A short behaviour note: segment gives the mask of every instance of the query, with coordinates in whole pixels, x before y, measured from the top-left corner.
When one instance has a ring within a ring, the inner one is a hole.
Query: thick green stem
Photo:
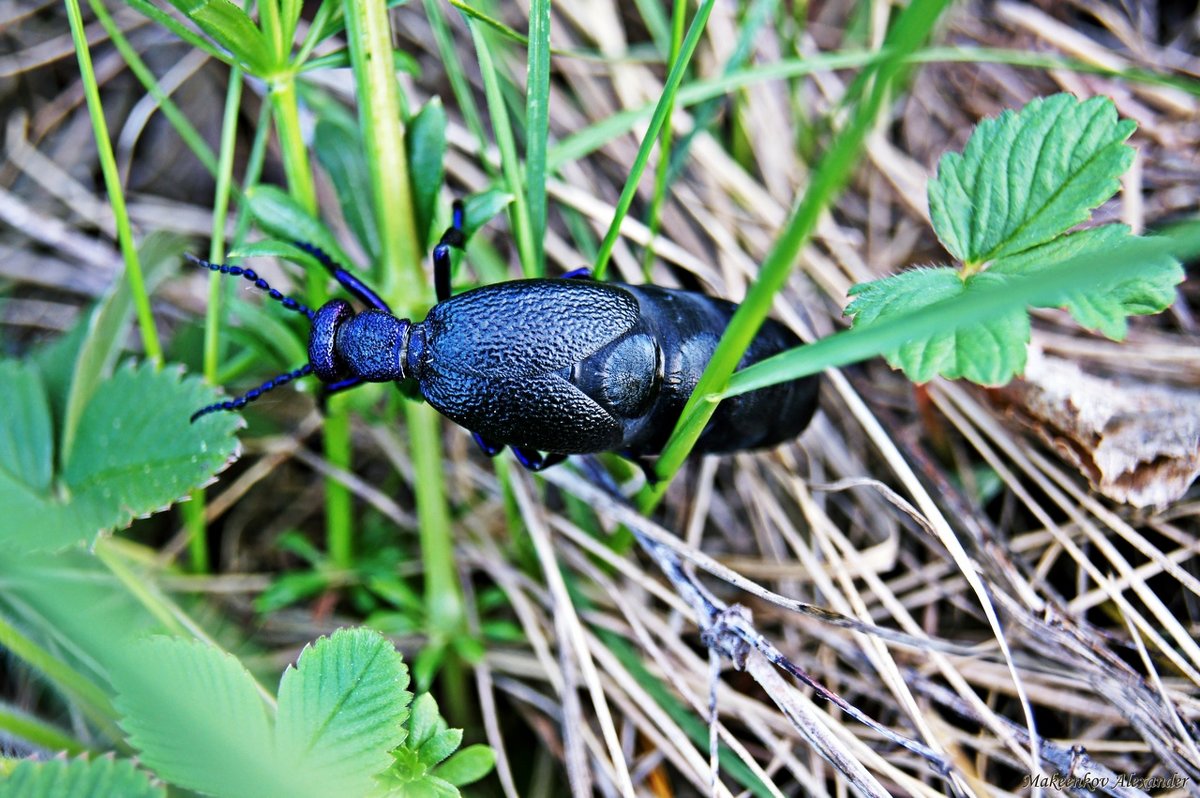
[[[445,495],[441,453],[440,417],[425,403],[406,402],[405,407],[413,464],[422,557],[424,568],[426,608],[432,633],[448,636],[461,633],[465,622],[460,588],[455,570],[452,533]]]
[[[293,75],[276,76],[272,83],[270,96],[290,193],[306,210],[315,215],[317,211],[316,195],[310,162],[300,126],[298,100]],[[349,560],[337,560],[335,556],[352,557],[353,531],[350,494],[346,486],[328,477],[325,481],[326,499],[325,505],[327,549],[335,558],[335,564],[341,567],[350,566]],[[324,430],[324,452],[331,465],[347,470],[351,468],[350,428],[345,410],[339,402],[332,402]],[[319,307],[325,300],[327,275],[321,270],[311,270],[308,276],[308,300],[313,307]]]
[[[392,36],[386,0],[348,0],[344,4],[349,48],[358,91],[360,120],[372,182],[373,198],[380,230],[385,296],[408,315],[415,315],[428,294],[421,271],[403,125],[400,112],[399,93],[391,56]],[[427,405],[408,402],[406,412],[410,435],[425,582],[426,609],[432,634],[446,637],[460,634],[464,626],[462,599],[454,563],[451,531],[442,470],[440,419]]]
[[[359,94],[358,110],[372,186],[372,195],[380,230],[382,269],[381,289],[384,295],[399,302],[410,314],[421,304],[424,280],[420,265],[421,259],[409,176],[404,126],[402,122],[399,93],[392,57],[392,35],[386,2],[382,0],[352,0],[344,4],[348,45]]]

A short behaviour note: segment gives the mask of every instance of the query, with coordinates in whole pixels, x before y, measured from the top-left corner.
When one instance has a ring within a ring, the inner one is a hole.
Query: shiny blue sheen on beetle
[[[646,458],[659,454],[737,306],[731,302],[688,291],[655,286],[597,282],[580,269],[563,278],[509,281],[450,296],[450,249],[463,246],[462,206],[455,202],[454,223],[433,251],[437,303],[421,323],[397,318],[376,293],[312,245],[299,245],[317,258],[349,293],[372,307],[357,314],[348,302],[336,298],[314,311],[272,289],[251,270],[188,258],[206,268],[247,279],[291,310],[305,314],[312,321],[307,366],[277,377],[240,397],[201,408],[191,420],[211,412],[238,409],[274,387],[312,372],[323,382],[325,395],[369,382],[415,381],[423,397],[443,415],[471,431],[480,448],[491,457],[510,446],[524,467],[537,471],[574,454],[615,451],[647,468]],[[744,394],[722,402],[698,440],[694,451],[720,453],[773,446],[796,437],[808,424],[817,406],[818,378],[807,377]],[[738,366],[742,368],[800,344],[798,337],[780,323],[766,320]]]

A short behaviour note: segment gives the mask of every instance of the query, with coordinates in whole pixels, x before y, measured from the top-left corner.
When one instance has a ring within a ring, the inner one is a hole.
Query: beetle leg
[[[567,272],[562,275],[562,279],[592,279],[592,273],[590,267],[584,266]]]
[[[504,450],[505,446],[502,444],[496,444],[478,433],[472,432],[472,437],[485,456],[494,457]]]
[[[451,264],[450,248],[463,250],[466,242],[463,226],[463,203],[459,200],[454,200],[452,215],[452,225],[442,236],[434,250],[432,256],[434,267],[434,274],[436,297],[439,302],[445,301],[451,297]]]
[[[312,256],[327,269],[337,282],[351,294],[363,302],[375,308],[391,313],[390,307],[377,294],[358,278],[334,261],[330,256],[317,246],[306,242],[296,241],[297,246]]]
[[[318,408],[323,415],[327,414],[327,406],[329,396],[335,393],[341,392],[357,386],[363,383],[362,379],[358,377],[353,377],[343,380],[323,385],[317,396]]]
[[[519,463],[529,471],[537,472],[564,461],[568,455],[556,453],[542,454],[536,450],[513,446],[513,451]]]

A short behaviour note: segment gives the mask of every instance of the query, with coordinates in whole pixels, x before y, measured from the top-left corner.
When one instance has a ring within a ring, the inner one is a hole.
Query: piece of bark
[[[1073,362],[1047,355],[1032,347],[1024,377],[989,393],[996,401],[1084,474],[1094,489],[1113,500],[1139,507],[1162,507],[1181,498],[1200,471],[1200,391],[1135,380],[1126,380],[1089,374]]]

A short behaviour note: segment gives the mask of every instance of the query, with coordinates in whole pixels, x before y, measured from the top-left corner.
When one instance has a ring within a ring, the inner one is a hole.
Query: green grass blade
[[[507,189],[514,197],[512,205],[512,227],[524,273],[528,276],[533,276],[532,270],[536,267],[536,260],[533,250],[530,216],[527,195],[522,186],[521,163],[519,158],[508,112],[487,40],[481,28],[473,22],[468,22],[477,54],[494,135],[500,154],[502,172]]]
[[[78,0],[65,0],[66,8],[103,176],[116,223],[118,242],[122,252],[126,275],[134,303],[145,356],[158,367],[163,363],[162,347],[159,341],[125,203],[123,190],[118,173],[84,29]]]
[[[665,86],[616,207],[614,217],[603,241],[593,271],[595,278],[599,280],[603,278],[623,220],[627,214],[657,138],[672,108],[685,71],[697,46],[713,7],[715,0],[704,0],[693,19],[677,59],[669,73]]]
[[[655,174],[655,183],[647,220],[647,225],[650,235],[650,241],[644,252],[643,263],[643,276],[646,281],[650,282],[650,272],[654,257],[654,240],[659,232],[661,211],[668,188],[668,170],[671,163],[672,128],[669,122],[663,125],[659,135],[659,156]],[[668,66],[672,68],[678,59],[684,33],[684,24],[687,4],[685,0],[675,0],[672,15],[670,50]],[[670,120],[674,110],[674,97],[665,112],[665,119]]]
[[[209,172],[215,174],[218,170],[217,159],[197,129],[191,123],[168,94],[162,90],[157,79],[114,21],[101,0],[89,0],[89,5],[131,71],[155,101],[176,132]]]
[[[834,334],[808,345],[787,351],[742,370],[732,376],[726,389],[708,400],[723,399],[883,354],[912,339],[967,325],[977,325],[1011,312],[1042,304],[1055,305],[1066,295],[1074,293],[1103,293],[1111,289],[1113,284],[1129,278],[1130,263],[1143,263],[1168,254],[1181,259],[1193,258],[1200,249],[1200,224],[1192,223],[1163,236],[1147,238],[1131,238],[1098,253],[1094,251],[1068,259],[1027,276],[1013,276],[1002,290],[972,293],[923,307],[914,312],[892,317]]]
[[[436,42],[440,60],[447,72],[455,99],[468,128],[477,140],[479,153],[487,152],[489,145],[484,129],[480,112],[476,104],[469,80],[462,68],[451,32],[437,0],[424,0],[424,7]],[[484,167],[492,171],[485,159]]]
[[[886,56],[878,64],[873,82],[864,82],[867,94],[858,104],[846,129],[839,133],[814,174],[809,186],[763,265],[758,279],[751,287],[722,337],[709,364],[684,408],[678,425],[655,467],[661,481],[649,495],[648,504],[655,504],[665,492],[670,480],[694,445],[716,406],[708,397],[723,390],[742,355],[768,314],[775,295],[786,281],[800,250],[808,240],[820,217],[832,203],[857,164],[868,133],[875,124],[894,79],[902,72],[905,57],[918,47],[948,4],[948,0],[915,0],[899,17],[885,43]]]
[[[544,241],[547,221],[546,163],[549,126],[550,19],[550,0],[531,0],[530,13],[526,106],[526,160],[525,164],[528,212],[533,262],[525,273],[540,277],[546,274]]]

